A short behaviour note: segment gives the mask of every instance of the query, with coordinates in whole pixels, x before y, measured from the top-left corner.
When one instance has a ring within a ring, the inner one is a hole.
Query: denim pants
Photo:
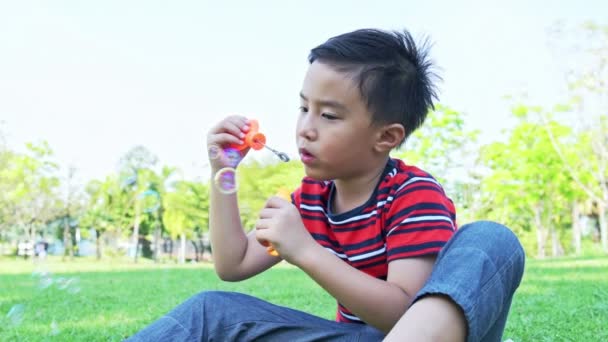
[[[416,296],[414,302],[432,294],[447,295],[463,309],[468,325],[468,341],[501,341],[513,295],[523,277],[524,253],[518,240],[510,230],[496,223],[481,221],[466,225],[460,228],[439,254],[430,278]],[[232,292],[206,291],[193,296],[162,317],[134,335],[127,341],[365,341],[380,341],[385,336],[382,332],[366,324],[339,323],[285,307],[275,305],[247,295]]]

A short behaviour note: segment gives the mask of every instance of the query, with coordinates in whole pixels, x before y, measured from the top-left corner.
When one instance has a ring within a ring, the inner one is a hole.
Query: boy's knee
[[[525,263],[525,253],[521,244],[518,238],[510,229],[503,225],[492,221],[478,221],[466,225],[461,228],[459,233],[465,238],[470,239],[474,245],[469,247],[477,248],[483,251],[497,266],[508,264],[513,269],[512,273],[515,279],[512,279],[512,283],[518,285],[522,277]]]
[[[502,249],[506,249],[513,252],[523,252],[523,249],[517,237],[510,229],[503,225],[492,221],[478,221],[467,224],[460,228],[458,233],[474,241],[480,245],[485,245],[489,247],[494,247]]]
[[[202,291],[192,297],[192,301],[196,304],[195,305],[203,307],[218,306],[224,305],[227,300],[229,296],[229,292],[221,291]]]

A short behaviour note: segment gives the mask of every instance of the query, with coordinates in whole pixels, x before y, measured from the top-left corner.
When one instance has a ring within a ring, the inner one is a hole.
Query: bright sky
[[[48,140],[61,166],[75,165],[82,179],[101,178],[115,170],[118,159],[134,145],[144,145],[157,155],[162,163],[181,168],[187,177],[206,176],[205,137],[207,130],[224,116],[235,113],[258,119],[269,146],[292,154],[296,152],[294,132],[300,86],[306,69],[308,51],[332,36],[359,28],[408,29],[416,36],[428,35],[435,44],[431,52],[444,80],[440,85],[440,102],[467,114],[468,127],[482,129],[486,140],[496,137],[502,128],[509,126],[508,104],[502,97],[527,91],[532,98],[552,105],[564,91],[563,72],[559,60],[548,46],[547,29],[559,19],[575,24],[590,20],[607,25],[608,1],[598,0],[580,1],[403,1],[213,1],[22,1],[0,0],[0,126],[12,148],[19,149],[28,141]]]

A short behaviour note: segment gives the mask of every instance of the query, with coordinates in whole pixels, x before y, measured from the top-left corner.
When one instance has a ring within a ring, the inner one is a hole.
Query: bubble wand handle
[[[267,248],[267,253],[270,255],[275,256],[279,256],[279,254],[269,242],[265,241],[264,240],[261,244]],[[276,195],[286,200],[291,200],[290,195],[289,193],[283,190],[278,190],[280,191]]]
[[[249,147],[255,150],[260,150],[264,147],[266,142],[266,138],[264,134],[259,131],[259,125],[258,121],[254,119],[250,119],[248,123],[249,125],[249,129],[246,134],[243,140],[243,143],[239,144],[231,144],[230,148],[231,147],[240,151],[245,149]]]

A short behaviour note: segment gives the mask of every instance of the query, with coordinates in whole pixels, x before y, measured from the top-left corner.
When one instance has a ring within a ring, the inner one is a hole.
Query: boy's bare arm
[[[405,312],[416,294],[422,287],[430,275],[435,261],[435,256],[428,256],[397,260],[389,263],[388,277],[386,281],[372,277],[354,268],[320,246],[316,251],[308,253],[299,260],[299,266],[327,291],[358,317],[367,323],[386,333],[391,329]]]
[[[224,194],[220,192],[213,186],[211,190],[210,207],[210,237],[214,261],[214,265],[216,272],[221,279],[228,281],[237,281],[246,279],[267,269],[282,259],[268,255],[265,248],[255,239],[255,234],[246,235],[243,229],[237,203],[236,194]]]
[[[214,180],[215,174],[221,169],[228,166],[236,167],[236,165],[230,165],[231,160],[222,157],[224,148],[233,144],[239,145],[248,129],[248,120],[240,116],[230,116],[220,122],[209,131],[207,138],[207,143],[212,173],[210,196],[210,230],[211,244],[216,272],[223,280],[232,281],[243,280],[261,272],[277,263],[280,259],[267,254],[265,248],[258,243],[252,235],[248,237],[244,232],[239,213],[236,194],[224,194],[217,189]],[[246,155],[247,149],[239,152],[241,158]]]
[[[413,257],[389,262],[387,281],[370,276],[348,264],[316,242],[304,226],[299,212],[293,204],[277,197],[271,197],[267,202],[265,207],[260,213],[260,218],[256,223],[256,236],[259,240],[270,241],[284,259],[302,269],[343,305],[365,322],[387,333],[404,313],[415,295],[430,276],[436,256]]]

